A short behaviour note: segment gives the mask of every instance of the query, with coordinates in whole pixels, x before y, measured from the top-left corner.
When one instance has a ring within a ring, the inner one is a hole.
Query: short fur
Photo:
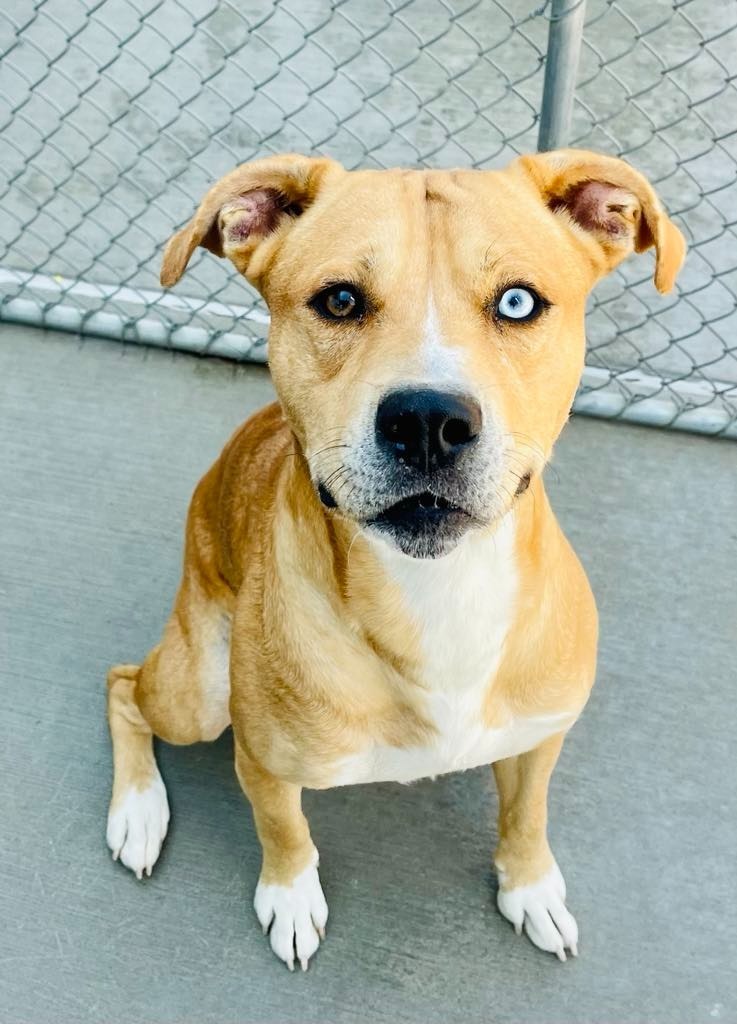
[[[171,239],[163,256],[162,283],[176,284],[198,244],[227,257],[264,295],[271,311],[270,364],[279,400],[241,425],[195,490],[187,522],[182,583],[162,639],[140,666],[116,666],[109,673],[109,713],[115,774],[107,836],[114,853],[137,873],[150,872],[166,832],[169,807],[153,754],[153,735],[178,744],[214,739],[232,722],[238,778],[252,806],[264,857],[255,906],[276,953],[291,967],[296,956],[304,968],[323,935],[327,912],[316,871],[317,856],[300,804],[301,788],[426,775],[492,761],[500,794],[498,864],[501,911],[539,945],[562,957],[576,949],[577,932],[546,837],[546,789],[565,734],[585,705],[595,674],[597,616],[588,582],[548,503],[541,474],[570,410],[584,360],[584,300],[593,283],[633,251],[656,249],[655,283],[662,292],[672,287],[686,247],[645,178],[620,160],[571,150],[520,158],[504,171],[346,171],[333,161],[285,155],[235,169],[208,192],[194,218]],[[484,428],[463,472],[438,472],[433,484],[469,508],[470,530],[439,545],[403,551],[370,525],[379,510],[413,493],[411,475],[385,461],[375,442],[373,423],[380,396],[401,384],[466,390],[483,408]],[[316,315],[310,298],[336,280],[355,282],[368,298],[362,322],[330,323]],[[534,286],[549,305],[530,325],[505,322],[494,316],[494,295],[516,281]],[[330,488],[336,508],[320,503],[319,486]]]

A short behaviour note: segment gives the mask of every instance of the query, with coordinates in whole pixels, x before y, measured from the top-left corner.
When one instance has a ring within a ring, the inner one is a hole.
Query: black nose
[[[376,417],[376,433],[380,443],[389,449],[397,460],[408,464],[425,472],[450,465],[460,453],[475,441],[481,429],[482,416],[479,404],[469,396],[424,389],[407,389],[391,392],[380,401]]]

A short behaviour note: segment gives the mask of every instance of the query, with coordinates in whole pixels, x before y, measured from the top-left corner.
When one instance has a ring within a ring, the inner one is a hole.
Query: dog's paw
[[[574,918],[565,906],[566,892],[565,882],[558,866],[555,862],[552,868],[535,883],[506,890],[500,887],[497,896],[498,907],[503,916],[513,924],[518,935],[524,930],[532,942],[542,950],[556,954],[559,960],[566,961],[566,949],[575,957],[578,953],[578,928]]]
[[[264,933],[269,935],[272,951],[286,964],[290,971],[294,969],[295,957],[304,971],[325,935],[325,928],[328,916],[328,909],[322,889],[317,868],[317,854],[314,862],[298,875],[290,885],[266,884],[260,880],[257,886],[254,899],[254,908]]]
[[[135,874],[138,879],[142,879],[144,872],[149,876],[158,857],[167,831],[170,815],[166,791],[163,781],[158,771],[145,790],[138,790],[132,787],[125,791],[122,797],[111,804],[108,816],[106,838],[114,860],[118,859]]]

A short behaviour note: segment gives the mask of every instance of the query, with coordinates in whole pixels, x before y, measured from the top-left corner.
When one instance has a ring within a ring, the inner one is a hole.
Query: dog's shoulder
[[[251,550],[264,524],[273,518],[279,478],[286,460],[294,456],[295,446],[293,434],[288,426],[281,406],[275,402],[260,409],[236,429],[213,464],[200,480],[194,492],[190,506],[187,531],[188,554],[195,549],[201,560],[212,563],[234,591],[239,589],[243,574],[243,563],[247,551]]]

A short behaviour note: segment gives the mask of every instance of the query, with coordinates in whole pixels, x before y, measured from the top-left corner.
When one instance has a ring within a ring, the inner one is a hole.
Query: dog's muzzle
[[[387,476],[399,485],[403,496],[369,519],[367,525],[382,533],[404,552],[415,557],[436,557],[448,550],[473,523],[473,518],[459,499],[462,465],[477,442],[482,426],[482,413],[478,402],[469,396],[428,389],[401,389],[388,393],[378,404],[375,421],[375,442],[387,465]]]
[[[402,388],[390,391],[380,399],[361,443],[344,446],[348,452],[339,468],[324,476],[315,466],[315,482],[321,502],[328,509],[338,509],[368,531],[383,537],[388,543],[414,558],[436,558],[449,552],[470,528],[488,525],[498,512],[495,502],[498,480],[503,469],[503,448],[493,422],[487,423],[478,400],[467,394],[424,387]]]

